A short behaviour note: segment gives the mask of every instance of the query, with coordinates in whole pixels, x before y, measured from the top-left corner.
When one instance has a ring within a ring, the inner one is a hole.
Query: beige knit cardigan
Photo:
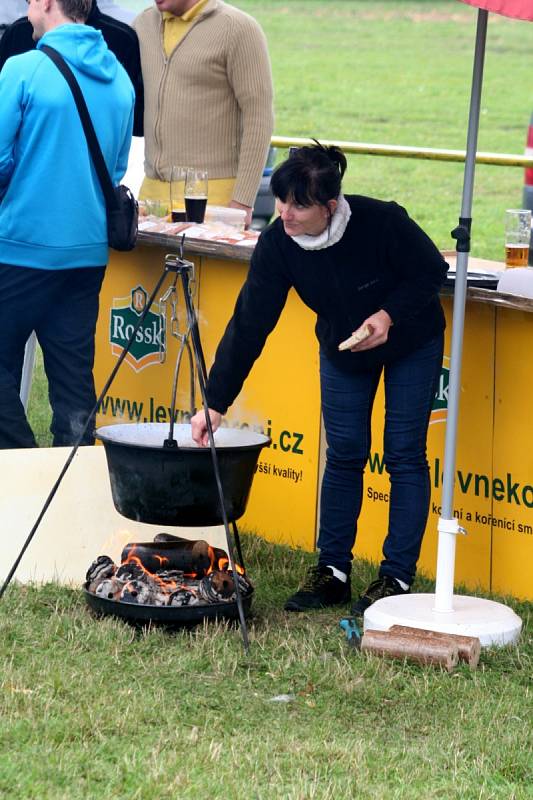
[[[141,13],[133,23],[139,38],[145,97],[144,127],[145,135],[145,173],[148,177],[169,181],[172,165],[188,166],[207,169],[210,178],[236,178],[233,200],[248,206],[253,206],[263,170],[273,128],[273,101],[271,69],[265,37],[257,22],[250,16],[220,0],[209,0],[168,59],[164,52],[162,15],[154,6]]]

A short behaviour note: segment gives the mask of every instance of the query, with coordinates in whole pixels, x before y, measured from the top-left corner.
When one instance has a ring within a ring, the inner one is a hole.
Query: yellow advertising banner
[[[492,516],[492,576],[491,587],[493,591],[523,598],[533,599],[533,415],[532,380],[533,314],[498,308],[496,320],[496,357],[492,492],[494,497]]]

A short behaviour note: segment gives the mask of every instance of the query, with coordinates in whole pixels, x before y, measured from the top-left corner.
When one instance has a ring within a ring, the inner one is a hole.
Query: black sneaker
[[[410,588],[404,589],[395,578],[388,576],[384,576],[373,581],[359,598],[352,606],[351,613],[355,616],[362,616],[368,607],[376,601],[385,597],[396,595],[402,595],[410,593]]]
[[[323,608],[336,605],[349,603],[351,599],[351,590],[349,577],[345,583],[334,576],[330,567],[324,566],[317,566],[309,569],[303,586],[293,595],[287,601],[284,607],[286,611],[304,611]]]

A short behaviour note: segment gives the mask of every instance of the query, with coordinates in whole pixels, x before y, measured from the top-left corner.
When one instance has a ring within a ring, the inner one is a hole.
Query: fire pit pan
[[[174,425],[174,437],[178,447],[164,447],[164,441],[168,438],[169,426],[165,423],[134,423],[105,426],[96,430],[96,438],[102,441],[105,449],[114,505],[119,513],[129,519],[159,525],[198,526],[218,525],[223,523],[210,449],[198,447],[191,438],[190,424]],[[247,430],[220,428],[215,435],[226,513],[229,521],[239,519],[245,512],[255,468],[261,449],[271,442],[267,436]]]
[[[156,624],[176,627],[199,624],[205,620],[237,620],[239,616],[237,602],[213,603],[186,607],[158,606],[143,604],[129,603],[101,597],[89,592],[85,583],[84,592],[86,601],[91,610],[99,616],[114,616],[139,625]],[[253,588],[249,593],[242,597],[244,611],[247,616],[251,607]]]

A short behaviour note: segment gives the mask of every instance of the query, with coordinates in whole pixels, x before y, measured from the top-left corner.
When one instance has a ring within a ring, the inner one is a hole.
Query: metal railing
[[[404,158],[449,162],[464,162],[466,156],[465,151],[455,150],[380,144],[320,139],[320,143],[326,146],[338,145],[345,153]],[[496,166],[533,167],[533,157],[528,157],[524,155],[504,154],[485,152],[477,152],[476,157],[476,163]],[[313,143],[313,139],[308,138],[273,136],[271,140],[271,146],[279,148],[299,147]]]

